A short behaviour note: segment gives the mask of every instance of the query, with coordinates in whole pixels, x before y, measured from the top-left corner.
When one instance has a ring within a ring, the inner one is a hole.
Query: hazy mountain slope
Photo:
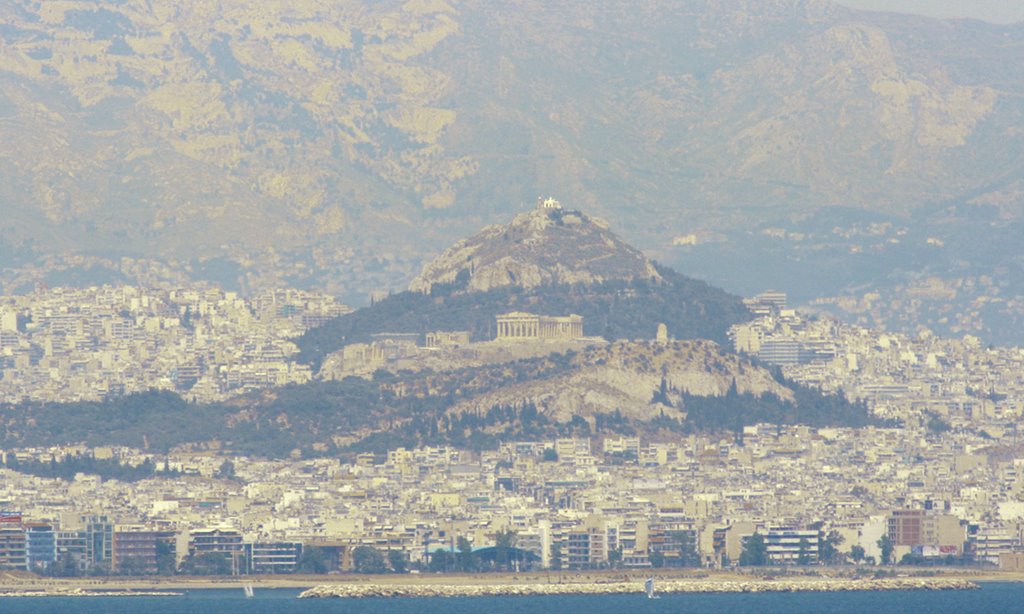
[[[997,193],[1022,178],[1021,57],[1024,28],[854,12],[823,1],[547,2],[430,1],[380,2],[121,2],[7,0],[0,44],[0,205],[33,222],[0,221],[0,232],[19,241],[31,237],[41,250],[68,247],[189,255],[344,244],[383,247],[396,234],[426,250],[533,201],[539,190],[609,219],[631,237],[660,238],[701,225],[735,223],[767,207],[808,208],[835,203],[903,210],[921,203]]]

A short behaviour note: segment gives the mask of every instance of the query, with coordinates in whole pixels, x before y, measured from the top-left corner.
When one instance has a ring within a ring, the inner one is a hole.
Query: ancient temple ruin
[[[524,312],[512,312],[496,316],[497,330],[496,340],[521,340],[566,339],[575,339],[583,337],[583,317],[575,314],[562,317],[543,316]]]

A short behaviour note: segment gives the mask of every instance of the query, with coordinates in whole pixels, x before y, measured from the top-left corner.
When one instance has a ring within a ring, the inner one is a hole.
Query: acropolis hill
[[[428,292],[433,284],[450,284],[468,278],[465,289],[483,291],[498,287],[515,285],[527,288],[553,283],[558,284],[591,283],[620,279],[660,279],[660,275],[645,256],[609,230],[604,222],[590,217],[577,210],[564,209],[556,199],[539,199],[535,209],[518,215],[508,224],[488,226],[472,237],[457,242],[424,267],[421,273],[410,285],[410,290]]]
[[[401,344],[418,343],[434,346],[426,336],[458,332],[467,337],[458,344],[505,340],[602,338],[607,341],[651,339],[662,324],[669,336],[679,339],[708,339],[724,344],[729,326],[749,320],[750,314],[739,298],[647,259],[641,251],[626,243],[599,220],[563,206],[551,197],[538,199],[536,207],[518,215],[507,225],[487,226],[473,236],[455,243],[427,265],[405,292],[390,294],[365,308],[327,322],[296,339],[300,351],[298,361],[342,378],[352,370],[338,365],[341,348],[351,360],[342,360],[364,372],[370,363],[355,356],[385,337]]]

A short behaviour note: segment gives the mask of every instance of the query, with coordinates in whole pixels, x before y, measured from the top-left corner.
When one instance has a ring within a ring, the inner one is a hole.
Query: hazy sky
[[[920,14],[938,17],[969,17],[996,23],[1011,23],[1024,21],[1024,0],[838,0],[839,3],[847,6],[872,10],[891,11]]]

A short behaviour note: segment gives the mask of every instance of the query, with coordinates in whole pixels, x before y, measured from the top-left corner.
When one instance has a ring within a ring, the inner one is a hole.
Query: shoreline
[[[391,587],[401,587],[403,591],[462,590],[511,590],[523,587],[564,587],[560,589],[537,588],[536,591],[559,590],[570,592],[571,587],[590,586],[594,592],[604,592],[611,586],[622,586],[621,592],[641,592],[644,579],[654,577],[657,592],[679,591],[730,592],[746,587],[751,590],[796,590],[781,588],[788,585],[799,585],[801,590],[821,590],[814,587],[841,584],[852,587],[838,590],[883,590],[887,581],[906,585],[924,582],[936,584],[955,582],[976,583],[993,582],[1024,582],[1024,573],[965,569],[939,570],[932,568],[902,569],[885,568],[898,574],[890,577],[874,578],[854,575],[853,569],[829,568],[802,570],[764,568],[750,571],[681,569],[667,570],[610,570],[559,572],[551,571],[517,573],[363,575],[359,574],[246,576],[226,577],[173,576],[163,577],[55,578],[41,577],[25,572],[0,572],[0,598],[18,593],[49,593],[58,596],[78,591],[87,594],[141,592],[145,594],[213,589],[241,590],[249,583],[255,590],[280,589],[304,590],[326,586],[343,587],[352,590],[387,590]],[[868,582],[878,583],[878,588],[866,588]]]
[[[180,597],[185,593],[173,591],[119,589],[109,590],[87,590],[79,588],[42,588],[34,590],[0,590],[0,598],[33,598],[56,597]]]
[[[628,582],[598,583],[544,584],[426,585],[420,584],[398,585],[361,585],[339,584],[317,586],[301,593],[299,599],[333,598],[393,598],[398,597],[425,598],[521,596],[644,594],[644,583]],[[829,579],[718,581],[703,581],[669,580],[656,584],[656,592],[660,594],[703,593],[834,592],[863,591],[927,591],[976,590],[981,588],[979,584],[970,580],[947,578]]]

